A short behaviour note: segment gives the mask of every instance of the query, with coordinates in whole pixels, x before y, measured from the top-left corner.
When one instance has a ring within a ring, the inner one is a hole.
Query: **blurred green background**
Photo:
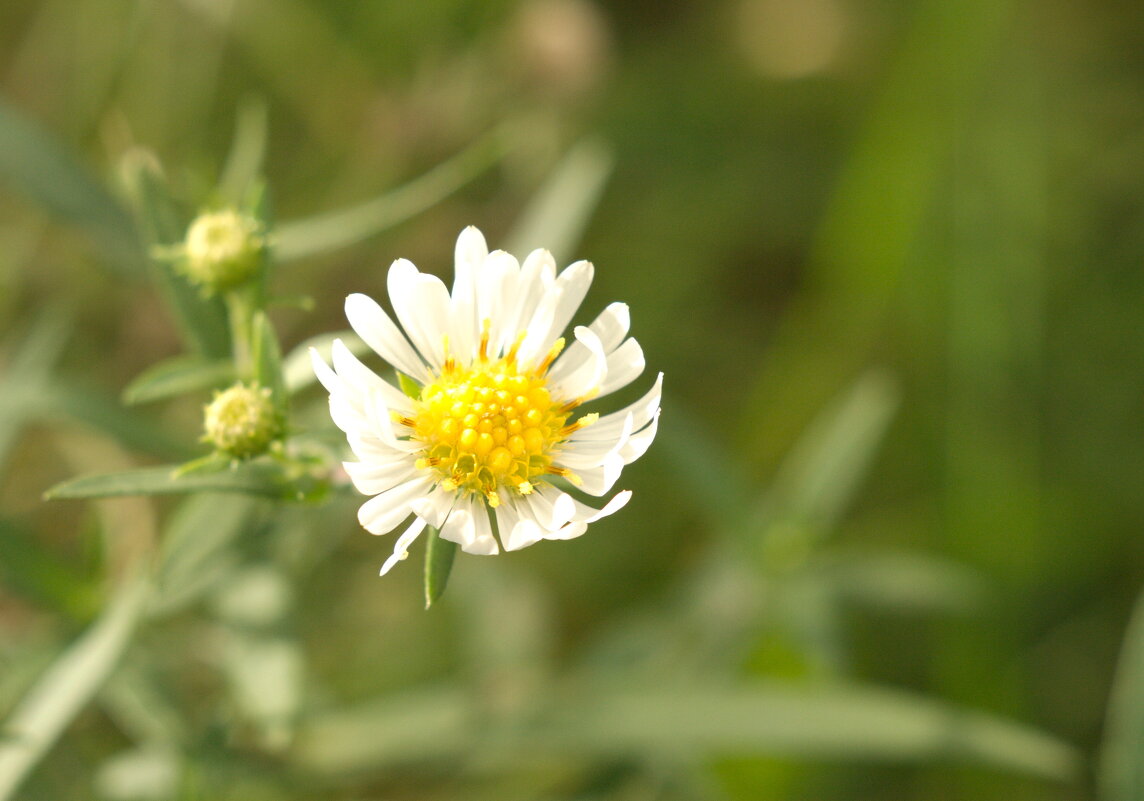
[[[393,697],[416,719],[420,687],[459,684],[510,706],[574,666],[623,661],[629,648],[670,675],[676,655],[700,655],[685,682],[780,680],[811,689],[846,680],[896,687],[1028,724],[1076,746],[1086,762],[1076,779],[1057,782],[951,759],[889,759],[750,746],[662,755],[661,762],[510,759],[496,740],[466,742],[458,760],[438,760],[432,735],[398,763],[290,778],[225,694],[226,598],[148,628],[135,671],[150,674],[163,702],[135,699],[136,707],[178,710],[180,798],[380,798],[1089,799],[1118,654],[1144,569],[1144,21],[1138,1],[720,0],[709,2],[234,0],[8,0],[0,6],[0,442],[9,450],[0,488],[0,713],[8,713],[54,656],[98,614],[108,578],[171,512],[173,502],[43,503],[43,490],[77,473],[157,463],[195,452],[201,396],[135,410],[150,429],[115,422],[122,387],[152,363],[180,352],[176,329],[112,220],[92,218],[80,184],[42,179],[51,164],[27,159],[29,136],[121,197],[120,166],[145,148],[190,209],[207,200],[240,125],[266,111],[266,175],[279,221],[296,220],[378,197],[495,135],[503,148],[439,202],[361,242],[278,265],[272,281],[278,294],[311,296],[314,306],[271,312],[286,351],[315,335],[344,328],[342,298],[355,290],[383,298],[385,269],[399,255],[448,278],[456,233],[474,223],[495,247],[527,242],[527,212],[562,163],[590,209],[595,179],[608,176],[580,236],[555,246],[558,263],[588,257],[598,268],[583,314],[626,300],[650,367],[630,396],[666,372],[661,440],[619,482],[636,493],[628,509],[571,543],[547,543],[495,560],[459,557],[449,594],[430,613],[421,610],[419,553],[384,579],[375,576],[391,545],[358,529],[351,498],[293,516],[272,548],[289,577],[283,629],[305,656],[304,709],[322,711]],[[123,699],[108,691],[77,718],[25,787],[26,798],[148,798],[114,756],[138,744]],[[774,513],[798,502],[799,463],[818,430],[828,460],[856,436],[854,465],[813,473],[809,515]],[[720,569],[759,563],[749,591],[739,592]],[[300,423],[320,420],[323,399],[312,392],[299,407]],[[252,564],[265,545],[247,540],[240,550]]]

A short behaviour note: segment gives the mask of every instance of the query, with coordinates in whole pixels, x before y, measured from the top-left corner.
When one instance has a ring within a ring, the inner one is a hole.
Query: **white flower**
[[[504,550],[517,550],[543,539],[569,539],[583,534],[589,523],[621,509],[632,493],[619,491],[600,509],[592,508],[552,482],[598,497],[608,494],[625,465],[642,456],[655,436],[660,409],[662,373],[642,399],[615,413],[577,415],[580,404],[623,388],[642,373],[646,362],[638,342],[628,337],[629,313],[625,303],[609,304],[590,326],[574,328],[575,341],[565,349],[562,333],[583,300],[593,276],[593,264],[579,260],[557,275],[551,253],[536,249],[522,263],[504,251],[489,252],[482,233],[470,226],[458,237],[452,293],[436,276],[419,272],[409,260],[395,260],[388,273],[388,291],[402,331],[375,301],[359,293],[347,297],[346,314],[355,332],[389,364],[421,385],[419,397],[411,398],[364,366],[340,340],[333,343],[332,368],[313,350],[314,371],[329,393],[332,419],[343,430],[357,459],[343,465],[357,489],[372,498],[359,508],[359,521],[370,533],[385,534],[413,515],[381,573],[406,557],[410,545],[428,524],[469,553],[497,554],[492,517]]]

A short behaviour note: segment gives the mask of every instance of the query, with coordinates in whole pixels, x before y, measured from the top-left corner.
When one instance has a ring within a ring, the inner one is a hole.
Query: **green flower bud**
[[[193,282],[210,294],[231,289],[247,281],[257,273],[265,246],[265,239],[259,221],[231,209],[202,214],[193,221],[187,232],[183,247],[182,271]]]
[[[213,444],[218,451],[237,459],[249,459],[264,453],[282,434],[282,421],[272,400],[270,389],[239,383],[223,391],[216,392],[213,401],[204,407],[204,432],[203,441]]]

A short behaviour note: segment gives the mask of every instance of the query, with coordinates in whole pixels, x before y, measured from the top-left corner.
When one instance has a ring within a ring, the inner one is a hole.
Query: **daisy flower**
[[[482,233],[470,226],[457,239],[452,293],[435,275],[421,273],[409,260],[395,260],[388,273],[388,291],[400,328],[374,300],[359,293],[347,297],[345,311],[352,328],[382,359],[420,386],[416,393],[405,394],[361,363],[339,339],[333,343],[331,367],[315,350],[311,352],[315,373],[329,393],[332,419],[346,435],[356,459],[343,464],[356,489],[372,497],[359,508],[358,521],[372,534],[386,534],[413,516],[381,570],[382,576],[407,555],[409,546],[428,525],[469,553],[489,554],[520,549],[541,540],[571,539],[584,533],[588,524],[620,509],[630,500],[630,491],[617,492],[598,510],[573,495],[607,496],[625,466],[645,453],[657,431],[663,374],[640,400],[611,414],[581,413],[581,405],[626,386],[644,371],[642,347],[628,333],[630,322],[627,304],[613,302],[588,326],[574,327],[571,345],[561,336],[585,296],[593,276],[593,264],[579,260],[558,275],[550,252],[534,250],[522,263],[504,251],[489,252]]]

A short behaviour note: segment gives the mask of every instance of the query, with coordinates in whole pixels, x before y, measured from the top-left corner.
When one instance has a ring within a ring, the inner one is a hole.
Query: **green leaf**
[[[971,569],[955,562],[923,554],[891,551],[873,552],[847,550],[833,553],[815,560],[811,565],[812,577],[827,583],[832,591],[846,600],[872,607],[902,612],[932,612],[967,614],[982,608],[990,594],[982,577]]]
[[[145,577],[141,572],[125,582],[95,624],[61,655],[17,706],[5,722],[4,739],[0,741],[0,801],[10,799],[31,770],[50,749],[67,726],[98,690],[111,673],[131,641],[133,632],[144,608],[148,587]]]
[[[709,756],[762,754],[804,759],[833,759],[902,762],[952,761],[982,764],[1022,774],[1063,781],[1075,778],[1080,760],[1073,748],[1042,732],[988,714],[962,709],[908,693],[872,688],[836,686],[806,688],[767,684],[735,687],[649,686],[637,689],[592,685],[579,694],[551,697],[547,708],[530,705],[519,713],[490,718],[478,697],[453,689],[412,693],[342,712],[315,716],[302,727],[295,756],[299,764],[315,773],[336,775],[387,768],[408,761],[462,759],[476,738],[491,745],[485,754],[489,765],[509,770],[523,759],[579,756],[609,759],[639,758],[656,761]]]
[[[252,340],[254,379],[259,386],[270,389],[275,405],[281,414],[285,415],[287,396],[283,371],[282,358],[275,332],[264,312],[259,311],[255,314],[252,322],[253,334]]]
[[[48,379],[63,349],[70,328],[62,314],[57,310],[50,310],[37,316],[24,339],[10,357],[3,375],[3,390],[0,394],[0,465],[4,461],[21,430],[30,420],[37,419],[42,410]]]
[[[587,139],[574,146],[561,161],[531,201],[507,238],[506,250],[522,257],[536,248],[544,248],[553,253],[558,263],[570,257],[571,250],[579,241],[585,228],[595,209],[615,163],[610,150],[603,142],[596,139]]]
[[[903,762],[946,760],[983,764],[1048,779],[1067,780],[1076,777],[1080,757],[1072,748],[1044,733],[988,714],[967,710],[903,692],[855,687],[825,687],[797,689],[776,685],[726,688],[663,687],[620,690],[594,690],[558,709],[538,739],[555,751],[578,751],[612,756],[668,756],[681,752],[736,754],[763,753],[804,758],[858,759]]]
[[[188,349],[210,360],[225,358],[230,355],[230,336],[225,306],[219,297],[205,297],[201,291],[175,270],[173,261],[178,256],[167,256],[152,260],[154,277],[161,293],[171,312]],[[156,159],[148,153],[137,149],[124,158],[121,171],[142,226],[153,246],[172,247],[182,242],[190,220],[171,195]]]
[[[179,505],[164,532],[156,580],[156,593],[150,612],[158,616],[180,610],[232,575],[243,557],[237,545],[244,535],[256,536],[261,531],[270,505],[266,500],[241,495],[204,493],[192,496]]]
[[[50,489],[45,495],[45,499],[84,499],[136,495],[184,494],[194,492],[231,492],[287,500],[305,500],[320,493],[325,485],[309,476],[291,478],[283,468],[276,464],[262,462],[241,464],[217,472],[180,474],[180,464],[85,476],[66,481]]]
[[[127,447],[162,458],[175,459],[188,457],[188,449],[183,443],[173,438],[167,431],[150,420],[89,388],[57,380],[52,382],[43,398],[42,415],[56,414],[81,422],[111,437]]]
[[[780,522],[785,527],[800,528],[812,537],[828,531],[836,525],[871,463],[898,403],[896,386],[881,373],[870,373],[860,378],[845,396],[822,412],[804,434],[781,466],[759,513],[762,522]]]
[[[1103,801],[1141,801],[1144,797],[1144,592],[1137,599],[1125,636],[1110,695],[1098,774],[1099,798]]]
[[[235,380],[233,365],[229,360],[217,360],[209,361],[197,356],[180,356],[154,364],[133,380],[123,392],[124,403],[136,404],[154,401],[193,392],[227,386]]]
[[[239,206],[244,202],[251,187],[257,182],[265,155],[267,136],[267,105],[262,99],[248,99],[239,106],[236,122],[236,128],[230,151],[219,182],[218,192],[224,202],[233,206]]]
[[[276,257],[282,261],[301,258],[356,244],[400,223],[433,206],[497,163],[505,155],[505,142],[501,132],[497,129],[458,154],[405,185],[354,207],[301,220],[283,223],[276,229],[273,246]]]
[[[95,588],[89,578],[80,573],[72,562],[62,558],[47,547],[31,532],[25,530],[10,521],[0,519],[0,577],[6,590],[62,611],[73,618],[80,618],[93,609],[93,603],[96,599]]]
[[[429,609],[440,598],[444,591],[453,565],[456,551],[456,543],[441,538],[438,529],[431,526],[427,528],[424,577],[425,597],[425,608]]]
[[[123,275],[141,275],[145,259],[131,217],[117,200],[49,131],[0,98],[0,181],[42,205],[53,215],[84,228],[90,232],[109,258],[108,265]]]

